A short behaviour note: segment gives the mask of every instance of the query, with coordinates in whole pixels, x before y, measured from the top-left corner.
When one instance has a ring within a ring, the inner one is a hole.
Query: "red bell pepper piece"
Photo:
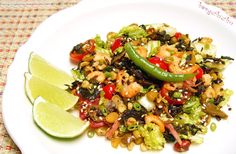
[[[122,46],[122,39],[120,38],[116,38],[112,45],[111,44],[111,49],[113,53],[117,48],[118,48]]]
[[[104,97],[110,100],[112,97],[115,91],[115,87],[116,88],[114,84],[109,84],[103,87],[104,94],[105,92]]]
[[[152,58],[148,59],[149,62],[156,65],[156,66],[161,68],[166,71],[168,71],[168,64],[164,62],[164,60],[162,58],[158,57],[150,57]]]

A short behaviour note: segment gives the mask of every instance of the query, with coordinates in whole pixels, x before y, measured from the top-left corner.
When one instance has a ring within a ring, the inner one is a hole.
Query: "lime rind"
[[[36,124],[44,131],[48,134],[55,137],[60,138],[72,138],[76,137],[80,135],[87,129],[89,125],[89,121],[84,121],[79,118],[75,117],[68,112],[65,111],[56,105],[52,103],[46,102],[42,97],[38,97],[34,102],[33,111],[33,118]]]
[[[25,73],[25,88],[26,94],[31,102],[32,104],[36,98],[40,96],[46,100],[53,103],[63,109],[66,110],[73,108],[76,103],[77,103],[78,99],[78,97],[66,91],[65,90],[55,86],[37,77],[32,75],[29,73]]]
[[[32,75],[30,73],[26,72],[25,71],[24,77],[25,75],[25,83],[24,81],[25,91],[26,95],[32,104],[33,104],[34,100],[33,95],[32,97],[30,90],[31,92],[29,85],[29,81]]]
[[[48,62],[40,56],[37,54],[33,52],[32,51],[29,57],[28,68],[28,69],[31,74],[40,78],[58,87],[63,89],[67,88],[66,85],[70,85],[74,80],[73,76],[68,74],[62,70],[60,69]]]

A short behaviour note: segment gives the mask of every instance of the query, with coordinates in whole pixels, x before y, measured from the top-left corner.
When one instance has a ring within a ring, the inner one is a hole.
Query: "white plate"
[[[212,37],[218,48],[218,54],[231,56],[236,58],[236,44],[235,21],[227,16],[225,13],[214,7],[210,7],[202,2],[197,1],[181,0],[175,1],[167,0],[163,1],[157,0],[133,0],[129,1],[121,0],[115,1],[84,1],[73,7],[60,12],[52,16],[39,26],[27,43],[19,49],[13,62],[9,69],[7,81],[3,97],[3,116],[5,125],[10,135],[23,153],[28,154],[38,154],[47,153],[62,154],[85,153],[122,153],[141,153],[137,145],[132,152],[122,148],[113,149],[108,141],[104,137],[89,139],[85,135],[74,140],[57,140],[48,136],[40,130],[34,123],[32,119],[32,106],[25,95],[24,86],[24,74],[27,70],[27,63],[30,51],[35,51],[52,63],[68,72],[73,67],[69,61],[69,52],[74,45],[80,42],[95,36],[95,34],[101,34],[103,38],[110,31],[117,31],[123,26],[132,23],[144,24],[151,23],[167,23],[177,28],[180,32],[187,33],[193,38],[204,36]],[[189,153],[225,153],[229,154],[236,153],[236,149],[234,145],[236,142],[236,130],[235,115],[236,113],[235,96],[233,96],[230,102],[233,109],[229,114],[228,121],[221,120],[215,133],[209,132],[205,137],[204,143],[198,146],[191,146]],[[235,63],[232,63],[227,69],[225,73],[226,87],[236,90],[234,77],[236,76]],[[167,145],[160,153],[174,153],[171,145]]]

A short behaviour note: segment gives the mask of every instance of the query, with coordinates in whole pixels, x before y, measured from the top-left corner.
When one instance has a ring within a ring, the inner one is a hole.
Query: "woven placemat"
[[[54,13],[71,6],[77,4],[80,0],[52,0],[48,1],[42,0],[0,0],[0,154],[7,153],[11,154],[20,153],[19,149],[17,147],[11,139],[7,133],[6,129],[4,128],[1,109],[2,95],[6,81],[7,71],[9,66],[12,62],[14,58],[15,54],[20,46],[25,43],[39,24],[47,18]],[[236,18],[236,0],[202,0],[205,2],[222,8],[225,12],[231,16]]]
[[[201,0],[207,3],[208,4],[216,6],[220,8],[226,12],[226,13],[232,17],[236,18],[236,0]]]
[[[12,62],[17,51],[20,46],[25,43],[39,24],[51,15],[63,9],[71,6],[77,4],[80,0],[52,0],[48,1],[42,0],[0,0],[0,154],[5,153],[13,154],[20,153],[19,149],[16,146],[7,133],[5,128],[4,128],[1,109],[2,95],[6,80],[7,72],[9,66]]]

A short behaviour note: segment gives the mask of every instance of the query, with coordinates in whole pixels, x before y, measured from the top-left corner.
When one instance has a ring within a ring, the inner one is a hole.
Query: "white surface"
[[[32,106],[25,95],[24,88],[24,74],[27,70],[27,60],[31,51],[35,51],[47,60],[68,72],[73,67],[69,62],[69,53],[73,46],[80,42],[95,36],[95,34],[101,34],[104,38],[107,33],[111,31],[117,31],[123,26],[132,23],[144,24],[155,23],[167,23],[174,27],[179,31],[185,33],[189,33],[191,38],[206,36],[212,37],[218,48],[218,55],[227,55],[236,58],[235,48],[236,50],[236,22],[229,18],[227,19],[233,22],[230,24],[224,19],[217,15],[217,11],[223,17],[228,17],[225,13],[214,7],[207,6],[207,5],[198,1],[180,0],[176,1],[166,0],[132,0],[128,1],[122,0],[110,1],[83,1],[73,7],[60,12],[52,16],[40,25],[26,44],[21,47],[17,53],[14,61],[9,69],[7,81],[3,97],[3,116],[5,125],[10,135],[24,154],[33,154],[51,153],[58,154],[93,153],[100,154],[109,153],[123,153],[136,154],[141,153],[138,146],[131,152],[124,148],[113,149],[108,141],[104,137],[90,139],[85,135],[74,140],[69,141],[57,140],[48,136],[40,130],[34,123],[32,119]],[[214,133],[210,132],[205,136],[204,143],[198,146],[192,146],[188,154],[207,153],[221,154],[219,153],[236,154],[236,149],[234,145],[236,142],[236,125],[235,121],[236,107],[235,103],[236,99],[234,94],[230,102],[233,109],[229,114],[228,120],[223,120],[217,125],[217,129]],[[225,86],[235,91],[236,87],[235,80],[236,73],[235,62],[229,66],[225,72]],[[171,145],[166,145],[165,149],[157,153],[163,154],[174,153]],[[207,9],[210,10],[213,14],[207,15]],[[208,8],[204,10],[201,6]],[[149,154],[155,152],[145,152]]]

